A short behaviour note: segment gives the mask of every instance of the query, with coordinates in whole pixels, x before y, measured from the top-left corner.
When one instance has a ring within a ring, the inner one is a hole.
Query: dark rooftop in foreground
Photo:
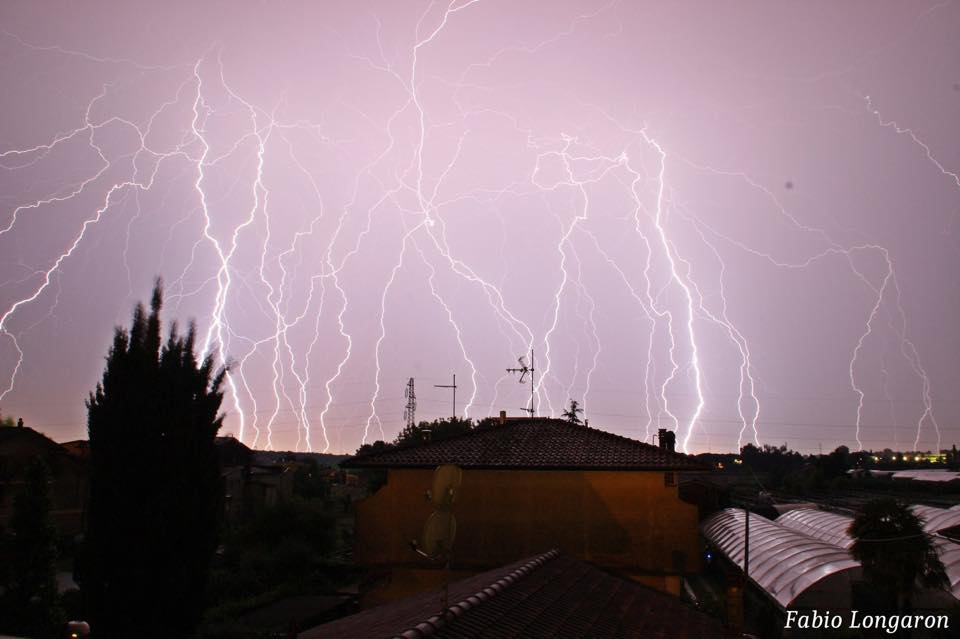
[[[510,418],[503,424],[482,427],[447,439],[401,446],[377,453],[359,455],[341,463],[342,468],[430,468],[443,464],[454,464],[467,469],[640,470],[706,470],[705,466],[692,457],[587,426],[573,424],[563,420],[543,418]]]
[[[83,466],[81,462],[73,457],[65,447],[57,443],[42,433],[27,426],[21,427],[0,427],[0,457],[6,458],[15,467],[24,468],[37,457],[41,457],[55,475],[59,475],[64,469],[69,468],[75,470]]]
[[[602,571],[588,563],[551,552],[452,583],[449,587],[448,608],[442,615],[439,609],[439,592],[424,593],[362,612],[301,633],[298,639],[317,639],[328,637],[341,639],[426,638],[448,639],[474,637],[493,639],[585,638],[606,639],[722,639],[738,636],[723,627],[720,621],[695,610],[674,597]]]

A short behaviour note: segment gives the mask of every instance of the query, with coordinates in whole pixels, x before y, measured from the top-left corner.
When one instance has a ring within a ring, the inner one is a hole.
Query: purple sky
[[[166,320],[195,318],[206,346],[233,362],[225,430],[258,447],[343,452],[373,439],[392,438],[402,425],[406,380],[416,378],[418,420],[450,414],[449,376],[457,374],[460,415],[522,414],[531,389],[504,372],[525,352],[536,351],[538,414],[558,415],[571,397],[583,403],[591,425],[649,442],[658,426],[678,429],[678,442],[689,452],[732,450],[746,442],[787,443],[794,449],[947,447],[960,438],[960,259],[960,6],[953,2],[685,3],[469,1],[397,2],[39,3],[13,0],[0,7],[0,408],[60,440],[86,437],[84,398],[98,380],[114,326],[128,323],[133,304],[148,298],[155,275],[166,280]]]

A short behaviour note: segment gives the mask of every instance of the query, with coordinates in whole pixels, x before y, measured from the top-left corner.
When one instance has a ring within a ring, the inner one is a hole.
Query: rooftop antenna
[[[534,401],[535,391],[535,381],[534,352],[531,347],[530,356],[530,364],[528,367],[525,361],[525,356],[518,357],[519,368],[507,368],[505,372],[512,373],[520,373],[519,383],[523,385],[525,376],[529,373],[531,377],[531,400],[529,408],[520,409],[526,412],[533,418],[535,415],[535,405]]]
[[[456,533],[456,519],[452,512],[452,508],[457,498],[462,478],[462,470],[454,465],[441,465],[436,468],[433,478],[432,488],[426,491],[425,497],[435,508],[424,525],[420,540],[412,540],[410,544],[414,552],[434,562],[443,562],[445,575],[441,601],[441,610],[446,610],[448,595],[448,581],[452,547]]]
[[[412,433],[415,426],[415,422],[416,398],[414,384],[414,377],[409,378],[409,379],[405,389],[404,396],[407,401],[403,415],[408,431]]]
[[[456,409],[456,391],[457,387],[456,382],[456,376],[454,372],[453,377],[453,381],[451,385],[434,385],[434,387],[439,388],[452,388],[453,397],[452,420],[456,420],[457,416]]]

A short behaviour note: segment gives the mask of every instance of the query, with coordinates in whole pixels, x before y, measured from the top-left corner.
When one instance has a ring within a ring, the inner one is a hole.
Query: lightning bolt
[[[892,120],[885,121],[878,110],[874,107],[870,96],[866,95],[863,98],[867,111],[872,114],[880,126],[894,130],[899,135],[907,136],[914,144],[922,149],[927,160],[936,167],[943,176],[950,178],[953,183],[960,188],[960,177],[956,172],[950,171],[934,156],[928,144],[921,140],[911,128],[902,127]]]
[[[620,5],[614,0],[576,16],[538,42],[509,44],[446,75],[433,73],[428,61],[486,4],[478,0],[429,2],[388,60],[383,21],[374,14],[375,53],[367,56],[357,40],[332,32],[342,46],[342,58],[383,79],[401,96],[378,116],[338,98],[330,103],[360,120],[373,142],[331,138],[324,113],[316,120],[293,114],[285,95],[273,105],[229,83],[223,45],[215,44],[187,63],[153,67],[128,58],[102,57],[56,45],[39,46],[2,31],[22,49],[103,66],[116,76],[95,85],[68,129],[0,153],[0,170],[15,177],[44,169],[62,151],[84,152],[92,158],[81,174],[34,183],[0,223],[0,239],[13,242],[28,221],[71,207],[84,211],[62,246],[41,264],[18,264],[18,275],[0,284],[6,295],[0,313],[0,335],[16,356],[0,402],[14,390],[26,359],[22,338],[55,314],[64,270],[94,228],[112,217],[122,232],[121,260],[131,298],[136,278],[135,237],[149,212],[143,196],[170,173],[160,190],[187,181],[190,201],[158,239],[163,267],[185,234],[189,253],[172,270],[167,299],[178,306],[193,298],[204,307],[202,352],[230,364],[227,381],[238,437],[254,445],[274,449],[295,428],[295,449],[328,451],[341,447],[345,429],[365,441],[390,438],[393,424],[382,408],[391,363],[386,356],[402,275],[415,271],[445,323],[444,332],[471,387],[463,415],[498,409],[506,374],[487,382],[488,352],[514,356],[536,348],[539,373],[529,407],[549,415],[581,389],[585,408],[612,349],[604,332],[606,292],[591,287],[599,270],[629,297],[642,377],[628,392],[635,396],[646,441],[655,426],[675,428],[684,451],[692,451],[699,432],[709,439],[714,383],[709,336],[719,334],[734,363],[736,445],[761,441],[761,392],[749,330],[727,293],[728,251],[759,257],[777,269],[804,269],[826,260],[840,265],[870,297],[846,362],[853,436],[862,450],[865,404],[871,387],[863,381],[864,355],[882,340],[882,391],[895,420],[887,364],[905,365],[919,383],[921,402],[914,443],[930,428],[941,446],[931,382],[909,328],[893,257],[888,248],[870,238],[844,243],[787,209],[769,188],[745,172],[705,167],[679,154],[658,126],[629,127],[595,105],[578,103],[616,131],[613,141],[592,139],[590,127],[532,123],[507,108],[468,101],[492,87],[476,79],[517,57],[541,55]],[[673,190],[682,167],[727,179],[763,195],[794,237],[817,245],[801,257],[785,256],[708,223]],[[454,177],[469,156],[470,144],[484,135],[480,121],[494,122],[516,136],[523,167],[499,184],[456,190]],[[458,243],[456,218],[448,213],[467,203],[488,207],[499,219],[501,271],[492,274]],[[532,241],[546,243],[546,262],[509,252],[510,202],[533,206],[546,222]],[[121,116],[114,100],[126,83],[156,75],[173,78],[169,91],[141,119]],[[883,129],[907,139],[942,176],[960,188],[960,179],[915,131],[883,117],[869,96],[863,96],[866,112]],[[356,417],[346,417],[344,391],[355,368],[369,390]],[[352,159],[364,153],[340,184],[332,184],[312,162]],[[541,308],[511,290],[528,276],[544,294]],[[389,235],[385,266],[364,270],[382,235]],[[160,144],[162,123],[173,117],[179,140]],[[20,313],[43,300],[47,312],[27,325]],[[603,233],[603,223],[623,226],[617,247]],[[120,151],[104,142],[119,132],[133,141]],[[466,290],[477,302],[468,314],[455,302]],[[449,111],[435,108],[433,87],[443,88]],[[492,339],[477,330],[480,320],[496,327]],[[881,275],[864,267],[864,259],[882,263]],[[523,258],[523,269],[507,266],[511,257]],[[602,37],[619,38],[623,25]],[[610,193],[628,204],[611,204]],[[287,201],[300,196],[300,210]]]

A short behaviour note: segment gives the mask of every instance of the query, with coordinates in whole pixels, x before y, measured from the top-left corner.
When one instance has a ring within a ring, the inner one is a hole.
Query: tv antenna
[[[426,491],[425,497],[435,508],[424,525],[420,540],[411,540],[410,545],[414,552],[432,561],[443,562],[445,575],[441,601],[441,609],[446,611],[448,594],[448,580],[452,548],[456,534],[456,518],[452,512],[452,508],[457,498],[462,478],[462,470],[454,465],[440,465],[435,470],[431,489]]]
[[[520,409],[526,412],[533,418],[535,415],[535,381],[534,352],[531,347],[530,356],[530,365],[526,365],[525,356],[518,357],[519,368],[507,368],[505,372],[512,373],[520,373],[519,384],[525,383],[525,375],[530,374],[531,380],[531,400],[529,408]]]
[[[414,384],[414,378],[410,377],[405,389],[404,396],[407,401],[403,415],[406,424],[409,431],[412,432],[415,427],[415,422],[416,398]]]
[[[452,385],[434,385],[434,387],[439,388],[448,388],[452,389],[453,397],[452,420],[456,420],[457,416],[456,409],[456,391],[457,387],[456,382],[456,376],[457,375],[453,374],[453,380]]]

